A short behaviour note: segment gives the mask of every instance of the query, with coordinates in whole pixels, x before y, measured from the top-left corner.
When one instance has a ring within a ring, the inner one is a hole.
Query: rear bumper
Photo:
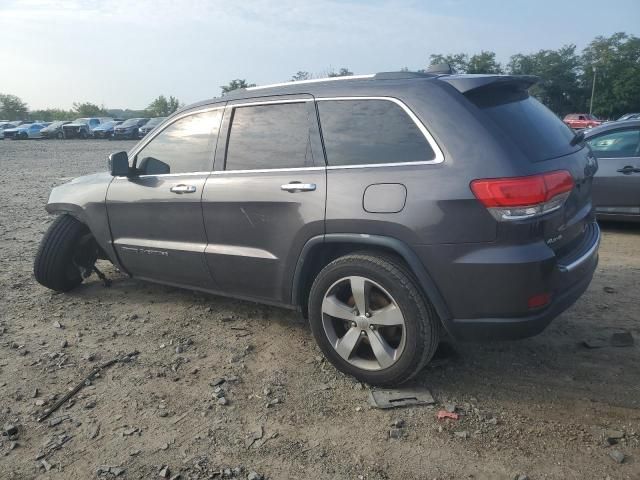
[[[538,334],[557,316],[572,305],[588,288],[598,263],[598,249],[600,241],[600,230],[595,222],[590,224],[582,242],[570,255],[560,258],[543,242],[516,247],[492,246],[468,246],[467,252],[449,252],[441,247],[427,252],[419,250],[419,255],[430,271],[451,313],[451,318],[442,320],[450,335],[459,340],[497,340],[522,338]],[[531,297],[542,294],[551,294],[551,301],[543,307],[534,309],[528,308],[528,301]]]

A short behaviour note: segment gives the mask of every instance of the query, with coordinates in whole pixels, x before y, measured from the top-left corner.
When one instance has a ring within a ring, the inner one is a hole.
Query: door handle
[[[640,168],[636,168],[632,166],[628,165],[616,171],[625,174],[640,173]]]
[[[192,185],[179,184],[171,187],[170,190],[173,193],[179,194],[188,193],[192,193],[196,192],[196,186]]]
[[[281,185],[281,190],[290,192],[291,193],[301,192],[316,191],[316,184],[312,183],[289,182],[291,183]]]

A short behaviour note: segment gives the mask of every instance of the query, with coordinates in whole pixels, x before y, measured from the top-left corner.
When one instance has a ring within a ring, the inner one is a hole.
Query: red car
[[[598,126],[603,123],[603,121],[590,114],[582,113],[577,114],[569,114],[564,117],[564,123],[570,127],[577,130],[579,129],[592,128]]]

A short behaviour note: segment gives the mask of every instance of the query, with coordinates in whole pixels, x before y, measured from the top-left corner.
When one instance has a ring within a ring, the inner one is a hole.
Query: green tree
[[[456,54],[450,54],[446,55],[438,54],[430,54],[430,60],[429,65],[431,66],[441,64],[448,64],[458,73],[466,73],[468,68],[469,58],[467,54],[461,53]]]
[[[593,103],[593,113],[601,116],[616,118],[624,113],[640,111],[640,38],[620,32],[607,37],[598,36],[584,49],[581,57],[582,65],[581,84],[585,92],[585,108],[587,110],[593,84],[594,67],[596,71],[595,93]]]
[[[332,70],[328,72],[328,77],[337,77],[352,76],[355,74],[347,68],[343,67],[344,68],[340,68],[338,72],[336,72]]]
[[[467,64],[466,73],[471,74],[502,74],[503,71],[500,63],[496,61],[494,52],[482,50],[479,54],[475,54],[470,57]]]
[[[15,120],[25,120],[28,115],[28,105],[18,97],[10,94],[0,94],[0,119]]]
[[[576,53],[576,45],[567,45],[557,50],[541,50],[532,54],[516,54],[511,57],[508,66],[508,73],[515,75],[535,75],[540,77],[540,82],[533,86],[529,92],[558,115],[563,116],[569,112],[583,111],[585,107],[585,93],[579,82],[580,68],[580,58]]]
[[[313,77],[312,76],[309,72],[305,71],[299,71],[291,77],[291,81],[298,81],[309,80]]]
[[[177,110],[180,106],[179,100],[175,97],[171,96],[167,99],[164,95],[160,95],[150,103],[146,110],[149,115],[155,117],[163,117],[168,116]]]
[[[223,95],[228,93],[234,90],[239,89],[247,88],[256,86],[255,84],[251,84],[247,83],[246,79],[233,79],[226,85],[220,87]]]
[[[29,120],[40,120],[48,122],[52,121],[63,120],[72,120],[77,114],[74,112],[61,109],[46,109],[42,110],[33,110],[29,112]]]
[[[107,115],[105,110],[103,106],[99,106],[95,104],[90,102],[86,102],[82,103],[74,102],[73,105],[73,111],[76,116],[81,117],[91,117]]]

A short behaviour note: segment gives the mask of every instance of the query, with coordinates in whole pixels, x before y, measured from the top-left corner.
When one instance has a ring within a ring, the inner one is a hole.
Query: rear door
[[[640,215],[640,126],[606,131],[587,140],[599,162],[599,169],[594,179],[593,192],[593,200],[598,213],[633,215]]]
[[[260,299],[281,303],[289,303],[292,276],[303,245],[310,238],[324,233],[326,186],[326,174],[315,109],[312,95],[251,100],[227,106],[222,134],[227,138],[226,147],[216,149],[215,172],[207,179],[203,195],[203,214],[208,244],[205,251],[206,260],[216,283],[223,292],[236,296]]]
[[[115,249],[124,267],[134,277],[171,284],[206,289],[215,289],[204,259],[206,236],[202,217],[201,198],[205,182],[212,169],[214,152],[224,107],[189,112],[178,117],[131,154],[137,166],[152,165],[144,174],[136,177],[116,177],[110,185],[107,195],[107,209]]]

